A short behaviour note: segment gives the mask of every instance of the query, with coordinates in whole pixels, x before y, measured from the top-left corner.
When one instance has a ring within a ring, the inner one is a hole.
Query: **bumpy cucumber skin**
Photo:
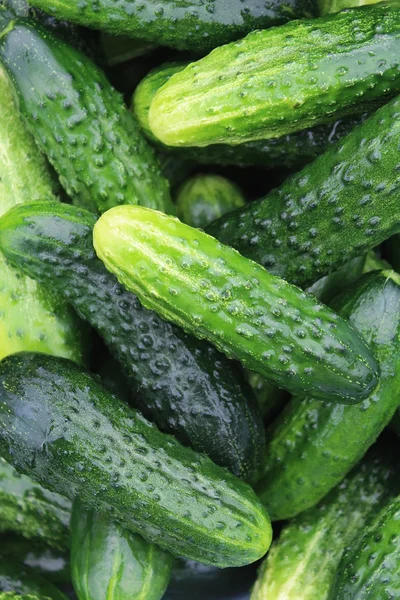
[[[217,48],[208,55],[177,73],[157,92],[150,106],[149,122],[152,133],[166,145],[181,147],[227,143],[233,145],[253,140],[275,138],[369,108],[375,104],[380,105],[389,97],[400,91],[400,65],[392,59],[400,50],[400,3],[392,2],[354,9],[316,19],[296,21],[268,30],[252,32],[242,40]]]
[[[216,0],[210,3],[205,3],[201,0],[184,1],[180,0],[145,0],[140,5],[135,5],[129,0],[122,0],[117,3],[113,0],[90,0],[83,5],[79,0],[30,0],[31,4],[40,8],[59,18],[118,35],[126,35],[179,49],[187,49],[206,52],[217,46],[239,38],[254,29],[264,28],[283,23],[292,18],[316,15],[316,4],[310,0],[273,0],[267,4],[259,0]]]
[[[398,477],[394,462],[388,458],[387,453],[383,461],[374,449],[322,502],[300,515],[283,528],[279,538],[273,545],[261,569],[250,600],[326,600],[342,555],[346,547],[361,534],[369,520],[391,499],[399,492]]]
[[[52,584],[37,574],[32,570],[18,563],[6,560],[0,562],[0,592],[15,592],[16,594],[37,596],[39,600],[46,598],[53,600],[67,600],[67,597]]]
[[[111,86],[105,76],[86,56],[55,37],[45,29],[31,22],[17,19],[9,27],[0,40],[0,57],[9,74],[18,102],[20,111],[38,146],[47,156],[59,175],[61,183],[74,202],[91,210],[101,212],[117,204],[138,203],[161,210],[173,211],[168,183],[161,173],[158,162],[153,151],[147,143],[130,111],[124,106],[122,98]]]
[[[80,316],[87,321],[97,330],[121,365],[137,396],[136,404],[144,414],[164,431],[175,434],[181,442],[207,454],[217,463],[228,468],[235,474],[245,479],[252,479],[258,471],[265,444],[264,429],[256,401],[240,370],[206,342],[197,340],[143,308],[138,299],[122,287],[114,276],[109,273],[94,252],[92,239],[95,217],[82,209],[58,203],[38,203],[14,209],[3,218],[0,230],[0,244],[3,252],[11,262],[34,278],[58,292],[72,304]]]
[[[400,279],[393,271],[379,271],[364,275],[349,291],[335,299],[333,306],[343,317],[348,319],[370,344],[374,353],[381,365],[380,387],[368,398],[357,406],[347,406],[320,402],[314,398],[293,398],[266,434],[268,440],[265,457],[264,474],[257,486],[259,496],[269,510],[272,519],[277,520],[293,517],[318,503],[334,486],[338,484],[365,453],[391,419],[400,402],[400,392],[397,377],[400,367],[399,339],[400,335]]]
[[[69,526],[71,507],[70,501],[58,494],[46,490],[26,476],[20,474],[2,458],[0,458],[0,531],[17,533],[28,539],[41,539],[51,546],[61,549],[67,548],[69,541]]]
[[[355,540],[352,546],[348,549],[343,557],[337,573],[336,581],[331,591],[330,600],[387,600],[400,598],[400,590],[399,566],[400,558],[400,498],[399,496],[377,515],[366,531],[361,540]]]
[[[161,600],[169,580],[173,563],[173,556],[163,551],[156,545],[147,543],[140,536],[129,531],[117,523],[111,521],[107,516],[91,511],[86,511],[80,502],[76,501],[73,508],[71,524],[71,554],[72,578],[75,591],[80,600]]]
[[[94,244],[97,254],[125,287],[137,294],[143,305],[158,312],[162,317],[173,322],[197,337],[207,339],[228,356],[241,360],[246,367],[273,381],[279,386],[293,392],[310,390],[319,398],[332,398],[345,403],[358,402],[376,387],[378,366],[368,348],[348,324],[309,295],[266,272],[262,267],[244,258],[231,248],[223,245],[201,231],[181,223],[178,219],[144,208],[124,206],[112,209],[102,216],[94,227]]]
[[[382,108],[340,142],[264,198],[216,221],[207,228],[208,233],[216,237],[223,243],[229,243],[244,255],[261,264],[269,271],[299,285],[310,285],[323,275],[335,270],[352,258],[370,249],[400,230],[400,212],[398,200],[400,185],[398,174],[398,146],[400,142],[400,99],[397,98]]]
[[[27,540],[21,537],[7,535],[0,538],[0,558],[4,560],[8,559],[25,565],[49,581],[57,585],[69,583],[71,579],[70,574],[69,550],[59,550],[54,548],[50,548],[45,542],[36,540]]]
[[[250,487],[224,469],[215,465],[209,458],[181,445],[171,436],[161,433],[139,413],[131,409],[109,393],[90,375],[70,361],[41,354],[21,353],[5,359],[0,364],[0,451],[18,469],[70,498],[78,497],[88,509],[106,513],[110,518],[174,554],[222,567],[239,566],[253,562],[265,554],[271,542],[271,528],[267,514]]]

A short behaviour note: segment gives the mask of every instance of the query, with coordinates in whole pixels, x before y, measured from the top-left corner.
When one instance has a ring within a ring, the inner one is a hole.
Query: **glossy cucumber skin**
[[[117,204],[130,203],[140,203],[153,208],[168,211],[173,210],[168,183],[162,175],[155,154],[144,138],[135,120],[123,103],[122,97],[113,89],[104,74],[83,54],[55,37],[41,26],[27,20],[17,19],[10,24],[0,41],[0,58],[8,72],[17,98],[20,111],[40,150],[46,155],[59,175],[61,183],[74,202],[96,212],[101,212]]]
[[[125,529],[119,524],[111,521],[107,516],[91,511],[86,511],[80,502],[75,501],[71,524],[71,560],[73,585],[79,600],[161,600],[169,580],[173,563],[173,556],[163,551],[156,545],[147,543],[140,536]]]
[[[209,458],[181,445],[171,436],[161,433],[139,413],[133,410],[106,391],[97,380],[70,361],[41,354],[21,353],[5,359],[0,364],[0,452],[19,470],[72,499],[78,497],[87,509],[106,513],[110,518],[174,554],[222,567],[239,566],[253,562],[265,554],[271,542],[271,528],[267,514],[250,487],[224,469],[215,465]],[[25,418],[28,410],[30,418],[28,427]]]
[[[230,357],[241,360],[244,365],[292,392],[310,390],[320,398],[331,398],[347,403],[358,402],[377,386],[377,363],[364,343],[349,325],[309,295],[266,272],[262,267],[244,258],[231,248],[223,245],[202,231],[183,224],[179,220],[145,208],[124,206],[112,209],[101,217],[94,227],[94,244],[97,254],[123,285],[138,295],[143,305],[158,312],[162,317],[173,322],[197,337],[206,339]]]
[[[207,232],[216,237],[223,243],[229,243],[244,255],[261,264],[269,271],[301,286],[310,285],[322,276],[337,269],[346,262],[370,249],[400,230],[400,211],[398,201],[398,146],[400,142],[400,101],[398,97],[382,108],[335,146],[265,197],[216,221],[207,228]]]
[[[369,343],[381,366],[380,386],[370,397],[358,405],[353,407],[320,402],[312,397],[295,397],[289,403],[267,433],[267,443],[263,476],[257,486],[258,496],[269,509],[272,519],[277,520],[293,517],[318,503],[334,486],[338,484],[361,458],[390,421],[400,402],[400,396],[397,376],[400,366],[400,278],[392,271],[379,271],[364,275],[355,285],[334,301],[333,305],[344,318],[348,318]]]
[[[400,497],[398,496],[375,517],[360,540],[355,540],[343,557],[337,573],[336,581],[331,591],[330,600],[387,600],[400,598],[400,581],[399,572],[400,550],[399,540],[400,534]]]
[[[190,63],[186,62],[172,62],[163,64],[149,72],[138,85],[133,96],[132,108],[146,136],[151,143],[167,152],[172,157],[180,157],[193,160],[201,164],[210,164],[246,166],[258,166],[268,169],[281,168],[300,169],[320,155],[367,118],[368,114],[354,115],[339,119],[331,123],[320,125],[274,139],[252,141],[233,146],[226,144],[217,144],[202,148],[185,148],[169,147],[163,144],[153,134],[149,125],[148,115],[151,103],[156,93],[170,78],[174,74],[182,70]]]
[[[390,500],[399,492],[398,475],[394,460],[388,458],[388,451],[383,457],[373,451],[337,486],[316,506],[306,511],[285,525],[279,537],[275,542],[262,566],[250,600],[327,600],[341,557],[347,546],[359,537],[370,519]]]
[[[150,106],[149,123],[153,134],[165,144],[176,147],[197,146],[201,147],[220,143],[237,144],[254,140],[276,138],[378,105],[400,91],[400,65],[392,59],[400,51],[400,3],[392,2],[354,9],[316,19],[294,21],[272,29],[252,32],[242,40],[220,47],[175,75],[157,92]]]
[[[28,540],[21,537],[6,535],[0,537],[0,558],[3,560],[7,559],[16,562],[21,563],[43,577],[47,580],[57,585],[69,583],[71,579],[70,574],[69,547],[67,550],[60,550],[56,548],[51,548],[46,543],[41,540]]]
[[[252,479],[259,467],[265,444],[264,429],[256,401],[238,368],[206,342],[197,340],[143,308],[136,296],[126,291],[96,256],[92,242],[95,217],[82,209],[64,204],[37,203],[15,209],[3,218],[0,228],[0,249],[14,265],[47,286],[55,290],[72,303],[78,314],[97,330],[121,365],[136,395],[136,404],[145,415],[163,430],[177,436],[181,442],[207,454],[217,463],[228,468],[235,474],[245,479]]]
[[[39,600],[46,598],[53,600],[67,600],[67,597],[52,584],[37,574],[32,570],[18,563],[6,560],[0,561],[0,594],[3,592],[15,592],[16,594],[37,596]]]
[[[59,18],[119,35],[129,35],[136,39],[141,39],[180,49],[187,49],[206,52],[217,46],[241,37],[253,29],[264,28],[285,22],[292,18],[316,15],[316,4],[310,0],[274,0],[267,4],[259,0],[216,0],[209,5],[200,0],[161,0],[156,3],[154,0],[146,0],[136,7],[128,0],[122,0],[117,3],[112,0],[90,0],[83,5],[77,0],[59,0],[55,3],[51,0],[30,0],[31,4],[40,8]]]
[[[71,504],[66,498],[56,493],[50,492],[27,476],[19,474],[15,469],[2,458],[0,458],[0,531],[17,533],[28,539],[41,539],[51,546],[61,549],[67,548],[69,543],[69,527]]]

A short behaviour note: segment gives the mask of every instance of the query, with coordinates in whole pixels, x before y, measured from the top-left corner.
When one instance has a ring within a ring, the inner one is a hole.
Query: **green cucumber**
[[[36,596],[41,600],[45,597],[54,600],[67,600],[67,597],[52,584],[37,574],[32,570],[20,564],[7,560],[2,560],[0,563],[0,592],[14,592],[21,595],[30,594]]]
[[[202,228],[221,216],[237,208],[243,207],[246,203],[243,194],[238,186],[226,178],[219,175],[211,174],[197,174],[188,180],[183,184],[178,192],[176,201],[177,209],[177,216],[185,223],[194,227]]]
[[[148,115],[151,103],[156,93],[170,78],[174,74],[180,71],[190,63],[184,62],[172,62],[163,64],[149,72],[138,85],[133,96],[133,110],[146,136],[150,142],[163,149],[172,158],[190,159],[202,164],[211,164],[249,166],[260,166],[266,169],[282,168],[299,169],[313,160],[367,118],[368,113],[343,118],[331,123],[320,125],[275,139],[251,141],[234,146],[226,144],[218,144],[202,148],[174,148],[165,146],[154,136],[150,128]]]
[[[279,538],[274,543],[260,570],[258,578],[252,593],[251,600],[326,600],[342,555],[346,547],[358,537],[374,514],[399,492],[398,475],[394,460],[390,459],[387,451],[384,460],[374,449],[322,502],[297,517],[284,526]],[[333,600],[338,600],[336,595]]]
[[[348,8],[374,4],[382,0],[319,0],[318,2],[319,10],[321,15],[327,15],[325,14],[335,13]]]
[[[70,575],[69,550],[60,550],[50,547],[44,542],[40,540],[27,540],[21,537],[13,536],[0,536],[0,559],[21,563],[43,577],[47,580],[57,585],[69,583],[71,579]]]
[[[3,217],[0,229],[0,246],[5,255],[16,266],[48,287],[52,288],[73,304],[77,312],[97,330],[121,365],[137,397],[136,404],[145,415],[162,429],[177,436],[181,442],[209,455],[216,462],[245,479],[252,479],[258,470],[265,443],[264,429],[256,401],[238,368],[210,345],[199,341],[161,319],[155,314],[144,309],[134,295],[126,291],[106,269],[94,252],[92,239],[95,217],[79,208],[57,203],[46,204],[42,202],[16,208]]]
[[[375,517],[360,540],[356,540],[354,544],[348,549],[343,557],[337,573],[335,584],[332,588],[329,598],[333,600],[387,600],[400,598],[400,573],[399,569],[400,557],[400,495]]]
[[[71,560],[73,585],[79,600],[160,600],[168,584],[174,560],[171,555],[163,551],[156,545],[147,543],[140,536],[125,529],[120,525],[111,521],[107,516],[98,513],[86,511],[80,502],[75,502],[71,522]]]
[[[340,402],[351,403],[358,402],[372,392],[377,383],[377,363],[364,343],[347,323],[301,290],[270,274],[261,267],[199,230],[182,223],[177,219],[146,208],[126,206],[113,208],[101,217],[94,227],[94,247],[108,269],[115,273],[120,282],[136,294],[145,306],[200,338],[205,338],[230,357],[241,360],[246,367],[273,381],[279,386],[293,392],[310,391],[320,398],[332,398]]]
[[[334,486],[338,484],[362,457],[391,419],[400,403],[400,391],[397,375],[400,371],[400,276],[392,271],[376,271],[365,275],[334,301],[333,306],[343,317],[348,319],[369,343],[381,366],[380,386],[364,401],[355,407],[322,402],[312,397],[294,397],[268,431],[263,475],[257,486],[259,497],[268,508],[272,519],[279,520],[293,517],[318,503]]]
[[[165,144],[173,147],[204,146],[221,143],[234,145],[249,141],[279,137],[347,115],[356,114],[375,105],[382,105],[388,97],[400,92],[400,71],[398,63],[392,59],[400,50],[400,3],[395,1],[345,11],[319,18],[291,22],[272,29],[252,32],[242,40],[217,48],[207,56],[191,64],[171,77],[155,96],[150,106],[149,124],[153,134]]]
[[[168,183],[161,174],[159,165],[153,151],[142,136],[140,129],[132,115],[124,105],[122,98],[111,86],[104,74],[83,54],[57,38],[40,26],[23,19],[17,19],[9,24],[0,37],[0,59],[7,70],[17,98],[21,114],[33,135],[40,150],[46,154],[60,177],[60,182],[74,202],[95,211],[101,212],[117,204],[128,203],[139,203],[157,209],[168,211],[174,209],[170,200]]]
[[[397,98],[378,111],[335,146],[265,197],[216,221],[207,228],[208,233],[239,250],[242,254],[261,264],[269,271],[301,286],[310,285],[322,276],[337,269],[351,259],[362,254],[400,230],[400,211],[398,196],[400,185],[397,172],[400,137],[400,100]]]
[[[267,514],[250,487],[224,469],[215,465],[209,458],[181,445],[171,436],[161,433],[139,413],[133,410],[106,391],[97,380],[70,361],[41,354],[22,353],[4,359],[0,364],[0,452],[20,471],[30,475],[38,482],[71,498],[78,497],[87,509],[103,512],[126,527],[174,554],[222,567],[246,565],[265,555],[271,541],[271,528]]]
[[[205,52],[217,46],[241,37],[253,29],[264,28],[286,22],[290,19],[316,15],[316,4],[311,0],[273,0],[267,3],[257,0],[215,0],[211,3],[205,3],[201,0],[145,0],[139,5],[134,4],[129,0],[122,0],[117,3],[113,0],[90,0],[84,4],[77,0],[30,0],[30,3],[62,19],[118,35],[124,35],[180,49],[187,49]]]
[[[69,526],[71,507],[70,501],[56,493],[47,491],[27,476],[17,473],[13,467],[0,457],[0,532],[13,532],[21,535],[28,539],[41,539],[51,546],[61,549],[67,548],[69,540]]]

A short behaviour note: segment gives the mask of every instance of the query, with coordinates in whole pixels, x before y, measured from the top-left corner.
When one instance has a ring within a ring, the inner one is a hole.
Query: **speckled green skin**
[[[0,560],[0,592],[15,592],[16,594],[37,596],[39,600],[47,598],[54,600],[67,600],[67,597],[52,584],[37,574],[32,570],[18,563],[7,560]]]
[[[71,524],[71,564],[73,585],[79,600],[161,600],[170,578],[174,558],[154,544],[150,544],[138,535],[133,533],[101,514],[85,510],[81,503],[75,501]]]
[[[0,458],[0,531],[17,533],[29,539],[43,539],[48,545],[63,549],[68,548],[69,536],[69,526],[71,505],[70,501],[60,495],[46,490],[26,476],[20,474],[2,458]],[[0,542],[0,551],[4,548]]]
[[[326,600],[342,555],[346,547],[359,537],[369,520],[391,499],[399,492],[398,475],[395,466],[395,461],[387,456],[383,459],[375,451],[369,455],[320,503],[297,517],[284,527],[279,538],[273,545],[261,569],[250,600]]]
[[[135,120],[123,103],[122,97],[112,88],[105,76],[85,55],[56,38],[44,28],[22,19],[17,19],[4,31],[0,41],[0,58],[8,72],[19,104],[20,111],[39,147],[47,156],[59,175],[61,183],[74,202],[91,210],[101,212],[117,204],[136,203],[166,211],[174,211],[170,199],[168,182],[161,174],[159,165],[153,151],[143,137]]]
[[[394,600],[400,598],[400,498],[399,496],[377,515],[366,531],[361,540],[355,540],[343,557],[337,573],[336,581],[331,591],[330,600]]]
[[[366,274],[346,292],[335,300],[334,307],[353,324],[369,343],[381,366],[380,386],[368,399],[356,406],[322,403],[311,397],[304,398],[298,397],[293,398],[266,434],[268,441],[265,455],[264,474],[257,486],[259,497],[270,510],[271,518],[278,520],[293,517],[318,503],[334,486],[338,484],[362,457],[391,419],[400,402],[398,375],[400,371],[400,279],[393,271],[383,271]]]
[[[394,58],[400,50],[400,3],[394,2],[352,9],[317,19],[301,20],[267,30],[253,32],[240,41],[217,48],[208,55],[177,73],[157,92],[150,106],[149,123],[153,134],[165,144],[171,146],[206,146],[219,143],[238,144],[253,140],[275,138],[366,109],[400,91],[400,63]]]
[[[30,568],[47,580],[57,585],[69,583],[71,579],[70,573],[69,548],[64,550],[60,550],[56,548],[51,548],[42,540],[29,540],[13,535],[0,535],[0,560],[11,560],[15,562],[21,563]]]
[[[227,213],[237,208],[243,207],[246,203],[243,194],[237,185],[224,177],[219,175],[207,174],[197,174],[185,182],[181,187],[177,195],[176,203],[177,209],[177,216],[185,223],[193,227],[203,228],[214,220]]]
[[[264,556],[269,547],[272,534],[268,516],[250,487],[224,469],[215,465],[209,458],[179,444],[173,437],[160,432],[139,413],[133,410],[106,391],[97,380],[70,361],[41,354],[21,353],[0,362],[0,452],[19,470],[70,498],[78,497],[86,508],[105,513],[126,527],[174,554],[222,567],[246,565]]]
[[[306,165],[351,131],[356,126],[367,118],[367,112],[361,115],[349,116],[331,123],[317,126],[275,139],[253,141],[234,146],[226,144],[217,144],[203,148],[178,148],[166,146],[152,134],[148,120],[148,115],[151,103],[156,93],[169,79],[172,75],[180,71],[190,63],[184,62],[170,62],[155,68],[144,78],[137,87],[133,96],[133,110],[146,136],[152,143],[165,150],[173,157],[181,157],[185,159],[191,159],[201,164],[211,164],[249,166],[260,166],[266,169],[280,168],[284,167],[299,169]]]
[[[255,398],[237,366],[205,342],[201,342],[161,319],[158,315],[143,308],[136,296],[126,291],[95,255],[92,239],[95,217],[82,209],[64,204],[35,203],[25,207],[18,207],[3,217],[0,227],[0,244],[2,251],[14,265],[56,291],[73,304],[76,311],[96,329],[120,363],[137,397],[135,401],[140,410],[163,430],[174,434],[181,442],[209,455],[216,463],[228,468],[235,474],[245,479],[252,479],[259,467],[265,444],[264,429]]]
[[[264,28],[285,22],[292,18],[316,15],[316,4],[311,0],[273,0],[266,2],[259,0],[210,0],[206,3],[202,0],[145,0],[139,4],[126,0],[115,1],[111,0],[89,0],[83,4],[78,0],[30,0],[30,3],[62,19],[120,35],[129,35],[136,39],[142,39],[181,49],[189,49],[205,52],[215,47],[241,37],[250,31],[259,28]]]
[[[244,255],[260,263],[269,271],[299,285],[310,285],[323,275],[335,270],[352,258],[375,246],[400,230],[400,209],[398,200],[400,185],[398,174],[400,133],[400,99],[395,99],[377,112],[340,142],[264,198],[216,221],[206,229],[223,243],[229,243]]]
[[[102,216],[94,227],[94,244],[97,254],[125,287],[138,295],[143,305],[199,338],[205,338],[230,357],[241,360],[246,367],[273,381],[278,385],[293,392],[311,390],[317,397],[334,399],[347,403],[358,402],[374,389],[377,383],[377,363],[364,343],[347,323],[306,293],[265,271],[262,267],[243,257],[230,247],[224,246],[202,231],[181,223],[178,219],[145,208],[124,206],[114,208]]]

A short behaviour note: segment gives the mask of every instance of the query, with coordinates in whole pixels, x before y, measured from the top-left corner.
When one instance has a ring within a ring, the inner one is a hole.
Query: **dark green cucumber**
[[[356,126],[365,120],[369,114],[349,116],[331,123],[317,126],[275,139],[253,141],[234,146],[226,144],[218,144],[202,148],[174,148],[165,146],[152,134],[149,124],[148,115],[151,103],[156,93],[169,79],[172,75],[182,70],[189,62],[171,62],[162,65],[154,69],[144,77],[137,87],[133,97],[133,110],[145,134],[151,142],[168,153],[172,160],[187,159],[203,164],[211,164],[249,166],[260,166],[266,169],[281,168],[299,169],[306,165],[351,131]]]
[[[237,208],[243,207],[246,203],[242,192],[238,186],[226,178],[219,175],[209,174],[197,174],[185,182],[181,187],[177,195],[176,203],[177,207],[177,216],[185,223],[194,227],[202,228],[221,216]]]
[[[60,177],[60,182],[74,202],[95,211],[101,212],[117,204],[128,203],[138,203],[167,212],[174,209],[170,200],[168,183],[161,174],[158,162],[152,150],[144,138],[135,120],[123,103],[122,97],[113,89],[104,74],[83,54],[57,38],[40,26],[22,19],[17,19],[9,24],[0,37],[0,58],[8,72],[18,101],[20,111],[39,147],[48,157]]]
[[[389,459],[388,452],[382,458],[375,449],[321,502],[297,517],[284,526],[279,538],[275,542],[262,566],[250,600],[326,600],[342,555],[346,547],[360,536],[369,520],[391,499],[399,492],[398,473],[393,458]],[[333,600],[339,600],[336,595]]]
[[[35,203],[27,207],[18,207],[3,218],[0,228],[0,247],[9,260],[16,266],[45,285],[55,290],[72,303],[77,312],[97,330],[120,363],[137,397],[137,406],[163,430],[174,434],[185,444],[208,454],[214,461],[246,479],[251,479],[258,470],[265,443],[264,429],[256,401],[238,368],[210,345],[196,340],[142,307],[138,299],[124,289],[106,269],[94,252],[92,240],[95,217],[82,209],[64,204]]]
[[[52,584],[37,574],[32,570],[20,564],[7,560],[0,560],[0,592],[14,592],[21,595],[30,594],[37,596],[39,600],[46,598],[53,600],[67,600],[67,597]]]
[[[259,497],[270,510],[271,518],[278,520],[293,517],[318,503],[334,486],[338,484],[362,457],[391,419],[400,403],[400,390],[398,376],[400,365],[400,277],[392,271],[376,271],[363,276],[346,292],[335,300],[333,305],[343,317],[348,319],[369,343],[381,366],[381,376],[380,385],[370,397],[355,407],[329,403],[322,403],[313,398],[294,397],[269,430],[263,476],[257,486]]]
[[[120,282],[136,294],[144,305],[201,339],[205,338],[230,357],[241,360],[246,367],[275,382],[278,386],[293,392],[311,392],[320,398],[328,398],[347,403],[358,402],[373,390],[377,383],[377,363],[368,349],[349,324],[321,304],[313,297],[269,273],[228,246],[224,246],[202,231],[181,223],[178,219],[145,208],[124,206],[114,208],[102,216],[93,229],[95,250],[108,269],[115,273]]]
[[[397,98],[382,108],[335,146],[265,197],[216,221],[206,229],[223,243],[229,243],[244,255],[260,263],[269,271],[299,285],[310,285],[322,276],[337,269],[353,257],[359,256],[400,230],[400,208],[398,200],[400,185],[398,174],[398,147],[400,143],[400,100]]]
[[[70,361],[41,354],[21,353],[4,359],[0,364],[0,452],[19,470],[46,484],[47,488],[80,500],[87,509],[103,512],[126,527],[174,554],[222,567],[245,565],[255,561],[265,554],[271,542],[271,528],[267,514],[251,488],[226,470],[217,466],[207,457],[181,445],[171,436],[161,433],[139,413],[133,410],[106,391],[97,380]]]
[[[341,12],[316,19],[296,21],[272,29],[252,32],[245,39],[217,48],[207,56],[189,65],[170,79],[156,94],[150,106],[149,123],[152,133],[166,145],[179,147],[208,145],[222,143],[234,145],[253,140],[276,138],[370,108],[384,103],[386,99],[400,92],[400,66],[393,58],[400,50],[400,3],[393,1]]]
[[[128,0],[122,0],[117,3],[113,0],[90,0],[84,4],[77,0],[30,0],[31,4],[40,8],[59,18],[119,35],[129,35],[136,39],[141,39],[180,49],[187,49],[206,52],[215,47],[241,37],[253,29],[264,28],[286,22],[290,19],[316,15],[316,4],[311,0],[273,0],[267,3],[257,0],[215,0],[208,4],[200,0],[144,0],[139,6]]]
[[[41,540],[27,540],[21,537],[13,536],[0,536],[0,560],[11,560],[22,564],[31,569],[49,581],[57,585],[69,583],[71,579],[70,572],[69,550],[59,550],[48,546]]]
[[[71,502],[59,494],[47,491],[29,477],[16,472],[14,468],[0,457],[0,531],[17,533],[29,539],[40,539],[57,548],[64,549],[68,547],[69,537],[69,526],[71,506]]]
[[[156,545],[147,543],[138,535],[113,522],[106,516],[98,513],[86,511],[80,502],[75,502],[71,522],[71,561],[73,585],[79,600],[161,600],[170,578],[173,562],[173,556],[163,551]]]
[[[337,573],[335,584],[332,588],[330,598],[332,600],[385,600],[396,599],[400,597],[400,572],[399,568],[400,560],[400,495],[375,517],[360,540],[355,540],[352,546],[347,551],[343,557]]]

